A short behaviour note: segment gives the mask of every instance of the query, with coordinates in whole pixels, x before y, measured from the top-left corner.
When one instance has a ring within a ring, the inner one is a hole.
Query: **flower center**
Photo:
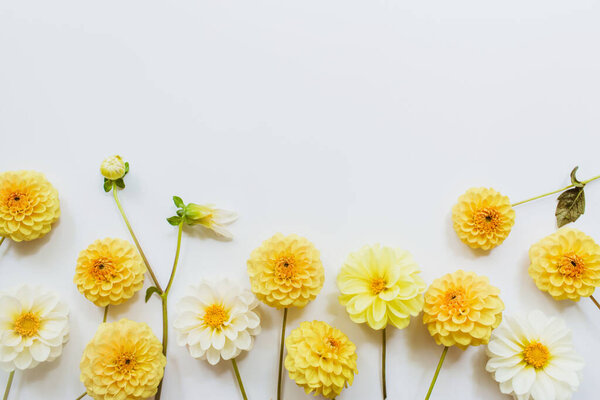
[[[583,274],[585,265],[582,258],[574,254],[568,254],[563,256],[559,264],[558,270],[562,275],[575,278],[580,276]]]
[[[496,209],[491,207],[487,207],[479,210],[474,214],[473,218],[473,222],[476,228],[479,230],[487,233],[496,231],[501,223],[502,221],[501,213]]]
[[[14,324],[14,331],[21,336],[28,337],[34,336],[38,333],[40,326],[40,318],[36,314],[29,312],[20,315],[16,320]]]
[[[25,193],[21,192],[14,192],[10,193],[7,199],[6,204],[9,210],[13,212],[17,212],[18,213],[24,211],[29,205],[28,197]]]
[[[341,342],[335,338],[334,338],[330,336],[326,338],[325,343],[330,347],[333,349],[338,349],[341,343]]]
[[[277,262],[275,269],[275,273],[278,278],[283,279],[290,279],[296,275],[297,269],[293,258],[287,257],[281,257]]]
[[[529,365],[537,369],[543,368],[548,362],[550,355],[548,348],[544,345],[538,342],[532,342],[524,349],[523,354],[524,361]]]
[[[204,323],[214,329],[220,329],[229,318],[229,314],[225,308],[222,305],[214,304],[206,308],[204,317],[203,318]]]
[[[376,278],[371,281],[371,282],[370,286],[371,290],[374,295],[377,295],[386,289],[386,287],[387,283],[385,279],[380,278]]]
[[[117,370],[122,373],[129,373],[134,369],[137,364],[137,362],[133,354],[129,352],[125,352],[120,354],[115,361],[115,365]]]
[[[90,269],[90,273],[97,282],[105,282],[110,280],[116,276],[114,262],[106,258],[99,258],[94,261]]]
[[[448,290],[444,297],[443,304],[447,310],[451,313],[456,314],[463,314],[466,303],[466,295],[464,289],[460,288],[456,288]]]

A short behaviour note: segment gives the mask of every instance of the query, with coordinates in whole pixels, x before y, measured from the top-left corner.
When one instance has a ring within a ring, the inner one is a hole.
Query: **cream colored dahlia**
[[[74,281],[79,291],[89,300],[101,307],[120,304],[130,298],[143,287],[144,275],[147,269],[136,248],[129,242],[121,239],[107,238],[97,240],[80,253],[78,257]]]
[[[0,292],[0,368],[8,372],[18,369],[23,370],[36,367],[40,363],[54,360],[61,355],[63,346],[67,342],[69,334],[68,306],[62,302],[57,294],[40,287],[32,287],[24,285],[5,292]]]
[[[12,171],[0,173],[0,236],[7,237],[16,242],[34,240],[47,234],[51,229],[52,224],[57,221],[60,215],[58,192],[46,179],[42,173],[31,171]]]

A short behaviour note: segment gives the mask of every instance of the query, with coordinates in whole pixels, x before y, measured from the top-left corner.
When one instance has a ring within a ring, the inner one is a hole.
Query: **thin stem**
[[[76,400],[80,400],[86,396],[87,395],[87,391],[85,392],[75,399]]]
[[[104,310],[103,323],[106,323],[107,319],[108,312],[109,306],[107,305]]]
[[[0,237],[0,245],[2,245],[2,244],[6,238],[7,237]]]
[[[600,304],[591,294],[590,297],[592,301],[593,301],[596,306],[600,309]]]
[[[160,293],[164,292],[163,291],[144,253],[134,232],[124,211],[119,200],[117,193],[118,190],[116,185],[113,181],[113,188],[112,188],[114,199],[125,223],[136,246],[142,258],[153,281],[155,286],[158,288]]]
[[[385,327],[382,331],[382,378],[383,396],[383,400],[387,399],[386,373],[386,331]]]
[[[280,347],[279,360],[278,377],[277,396],[277,400],[281,400],[282,398],[281,394],[282,390],[282,379],[283,363],[283,359],[285,339],[285,335],[288,309],[284,307],[283,321],[282,325],[281,338]]]
[[[550,192],[537,196],[512,204],[511,206],[514,207],[518,205],[522,204],[541,198],[554,194],[561,192],[570,188],[574,187],[576,185],[571,184],[563,188]],[[599,178],[600,178],[600,174],[590,179],[580,182],[584,185],[590,182]]]
[[[171,288],[177,268],[180,252],[182,234],[183,226],[183,221],[181,221],[179,225],[177,241],[177,245],[174,263],[173,266],[168,284],[163,294],[165,298],[166,297],[167,297]]]
[[[440,371],[445,358],[449,347],[445,346],[437,366],[433,379],[431,383],[425,399],[425,400],[429,399],[432,392]]]
[[[239,371],[237,365],[235,358],[231,359],[237,381],[239,385],[242,396],[244,400],[248,400],[244,387]]]
[[[9,395],[12,384],[14,377],[15,372],[14,370],[10,372],[4,395],[3,398],[3,400],[7,400]]]

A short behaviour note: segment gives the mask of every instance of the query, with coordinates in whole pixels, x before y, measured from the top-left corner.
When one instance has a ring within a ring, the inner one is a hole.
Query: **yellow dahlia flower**
[[[508,237],[515,220],[515,214],[508,197],[503,195],[491,188],[471,188],[459,198],[452,210],[452,216],[454,229],[462,242],[473,248],[480,248],[487,251],[499,245]]]
[[[261,246],[252,252],[247,263],[247,268],[250,279],[252,290],[258,298],[269,306],[278,308],[303,307],[317,296],[324,283],[324,270],[320,258],[320,253],[308,239],[295,235],[284,236],[279,233],[263,242]]]
[[[124,177],[127,171],[126,164],[122,158],[122,157],[118,155],[114,155],[107,158],[102,162],[100,170],[102,175],[107,179],[112,181],[117,180]]]
[[[162,345],[147,324],[135,322],[127,319],[112,323],[101,323],[94,337],[86,346],[80,364],[81,373],[80,378],[86,388],[88,395],[96,400],[140,400],[147,399],[155,394],[158,386],[163,376],[166,358],[162,353]]]
[[[0,173],[0,236],[8,237],[16,242],[33,240],[44,236],[51,230],[51,226],[60,216],[58,192],[46,179],[42,173],[31,171],[12,171]]]
[[[577,302],[581,296],[586,297],[592,295],[596,287],[600,286],[600,247],[591,237],[576,229],[565,227],[542,239],[531,247],[529,251],[530,262],[529,275],[534,279],[535,283],[540,290],[548,292],[551,296],[558,300],[569,299]]]
[[[389,322],[399,329],[406,327],[410,321],[410,317],[418,315],[423,307],[423,294],[426,285],[419,275],[419,268],[410,254],[404,250],[375,245],[364,247],[360,250],[349,255],[337,278],[337,284],[341,294],[339,298],[341,304],[345,307],[353,322],[360,323],[366,323],[373,329],[384,329]]]
[[[314,392],[315,396],[319,394],[327,398],[332,399],[338,396],[344,388],[352,385],[354,378],[354,374],[358,373],[356,365],[356,346],[340,331],[321,321],[301,322],[299,327],[293,330],[286,339],[287,355],[285,359],[285,366],[291,379],[304,389],[307,394]]]
[[[456,345],[463,350],[470,345],[475,346],[488,343],[491,333],[501,322],[504,305],[499,296],[499,289],[491,285],[487,277],[478,276],[474,273],[459,270],[435,280],[425,293],[424,315],[423,320],[429,331],[437,343],[446,346]]]
[[[127,241],[120,239],[107,238],[97,240],[80,253],[78,257],[74,281],[81,293],[89,300],[101,307],[120,304],[130,298],[143,287],[144,277],[146,267],[135,247]]]

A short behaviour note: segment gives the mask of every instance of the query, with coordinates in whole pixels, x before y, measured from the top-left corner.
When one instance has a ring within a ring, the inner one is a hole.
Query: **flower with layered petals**
[[[255,310],[259,303],[251,292],[228,281],[224,280],[214,283],[203,281],[198,285],[189,287],[187,295],[181,299],[177,306],[177,314],[174,325],[177,332],[178,344],[182,346],[187,346],[192,357],[208,361],[212,365],[217,364],[221,359],[228,360],[235,358],[243,351],[248,351],[252,348],[255,336],[260,333],[260,318]]]
[[[107,179],[112,181],[117,180],[124,177],[127,171],[126,164],[122,158],[122,157],[118,155],[107,157],[101,164],[100,170],[102,175]]]
[[[452,216],[454,229],[462,242],[473,248],[480,248],[484,250],[489,250],[501,244],[508,236],[514,224],[515,214],[508,197],[490,188],[471,188],[459,198],[452,210]]]
[[[253,250],[247,263],[247,268],[250,279],[252,290],[258,298],[269,306],[278,308],[303,307],[315,298],[322,288],[324,281],[324,270],[320,258],[320,253],[308,239],[295,235],[284,236],[279,233],[263,242],[261,246]]]
[[[0,236],[8,237],[15,242],[34,240],[47,234],[51,229],[52,224],[57,221],[60,215],[58,192],[46,179],[42,173],[31,171],[13,171],[0,173]]]
[[[344,388],[353,385],[354,375],[358,373],[356,365],[357,356],[355,346],[344,333],[324,322],[318,321],[306,322],[301,323],[299,327],[293,330],[285,341],[287,352],[285,360],[285,366],[291,379],[304,389],[307,394],[312,392],[316,395],[320,395],[330,399],[336,398]]]
[[[147,324],[135,322],[127,319],[112,323],[101,323],[95,335],[85,348],[80,364],[81,373],[80,378],[86,388],[88,395],[96,400],[144,400],[154,395],[163,376],[166,359],[162,352],[162,345]]]
[[[487,348],[488,360],[486,369],[500,385],[501,392],[519,400],[569,400],[580,384],[579,372],[583,369],[583,360],[575,354],[570,331],[561,319],[554,317],[548,317],[538,310],[530,312],[527,316],[507,317],[493,333]]]
[[[80,253],[78,257],[74,281],[79,291],[89,300],[101,307],[120,304],[130,298],[143,287],[144,275],[147,269],[142,259],[134,246],[127,241],[121,239],[108,238],[97,240]]]
[[[68,308],[66,304],[60,300],[57,294],[40,287],[32,287],[25,285],[6,292],[0,292],[0,368],[8,372],[18,369],[23,370],[33,368],[42,362],[53,361],[61,355],[63,346],[67,341],[69,333]]]
[[[224,226],[236,221],[238,217],[235,212],[217,208],[212,205],[202,205],[190,203],[184,207],[184,221],[189,225],[200,225],[214,232],[219,235],[229,239],[233,237],[231,233]]]
[[[464,350],[467,346],[475,346],[488,343],[491,333],[501,322],[504,305],[499,296],[499,289],[491,285],[487,277],[478,276],[474,273],[460,270],[434,280],[425,293],[424,315],[423,320],[429,331],[437,343],[446,346],[455,345]]]
[[[404,250],[376,245],[364,247],[360,250],[349,255],[337,278],[337,284],[341,294],[339,298],[341,304],[346,307],[351,319],[357,323],[367,323],[372,329],[384,329],[389,322],[399,329],[406,327],[410,321],[410,317],[418,315],[423,307],[423,295],[426,285],[419,275],[419,269],[411,254]]]
[[[530,262],[529,273],[538,288],[549,293],[553,297],[558,300],[568,299],[578,301],[582,296],[587,297],[593,294],[596,287],[600,286],[600,246],[589,236],[574,228],[565,227],[542,239],[531,247],[529,251]]]

